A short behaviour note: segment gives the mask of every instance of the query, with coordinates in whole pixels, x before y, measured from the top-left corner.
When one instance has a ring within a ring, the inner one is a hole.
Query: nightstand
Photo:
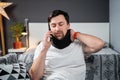
[[[20,53],[20,54],[25,52],[27,48],[25,47],[18,49],[12,49],[14,48],[8,49],[8,53]]]

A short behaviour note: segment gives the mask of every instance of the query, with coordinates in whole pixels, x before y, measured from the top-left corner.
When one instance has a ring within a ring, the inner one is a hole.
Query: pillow
[[[26,65],[27,71],[28,71],[32,64],[35,50],[37,48],[32,48],[30,49],[29,49],[25,52],[24,53],[19,55],[18,58],[18,62],[21,63],[26,63]]]
[[[20,64],[16,63],[14,64],[6,64],[8,65],[4,64],[0,64],[0,80],[20,80],[18,79],[23,80],[30,80],[30,77],[27,71],[26,70],[25,64]]]
[[[22,62],[27,63],[33,62],[34,53],[36,48],[33,48],[28,50],[22,54],[20,54],[18,58],[18,62]]]
[[[5,63],[3,64],[8,64],[17,63],[18,62],[17,58],[17,54],[15,53],[8,53],[10,54],[6,54],[5,56],[0,56],[0,64]]]
[[[4,57],[0,57],[0,64],[5,64],[6,62],[6,58]]]

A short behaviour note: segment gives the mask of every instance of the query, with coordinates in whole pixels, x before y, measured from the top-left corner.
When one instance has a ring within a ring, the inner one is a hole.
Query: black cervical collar
[[[70,38],[70,30],[68,30],[64,38],[60,40],[59,40],[53,36],[52,37],[51,41],[53,46],[59,49],[62,49],[70,45],[71,41],[72,42]]]

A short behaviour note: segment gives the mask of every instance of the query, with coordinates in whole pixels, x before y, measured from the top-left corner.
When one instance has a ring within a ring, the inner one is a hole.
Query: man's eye
[[[51,25],[52,28],[56,27],[56,25]]]
[[[63,26],[65,24],[63,23],[59,23],[59,26]]]

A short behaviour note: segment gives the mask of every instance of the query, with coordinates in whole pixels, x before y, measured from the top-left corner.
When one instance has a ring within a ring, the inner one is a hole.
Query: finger
[[[50,38],[52,33],[53,32],[49,31],[45,34],[45,41],[50,41]]]
[[[47,40],[49,42],[50,42],[50,38],[52,37],[48,37]]]

